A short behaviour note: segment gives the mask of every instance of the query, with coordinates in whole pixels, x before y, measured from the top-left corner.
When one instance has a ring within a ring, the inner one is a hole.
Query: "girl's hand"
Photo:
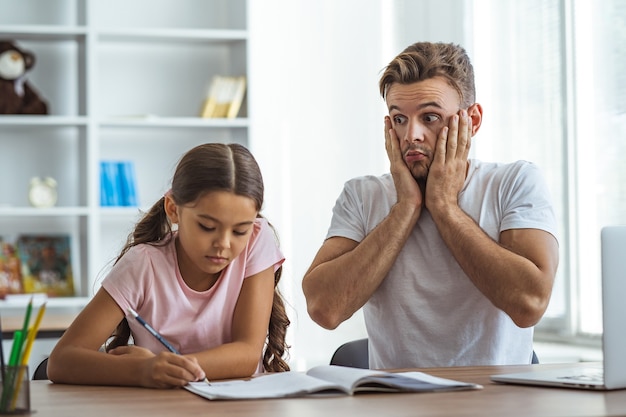
[[[153,388],[168,388],[181,387],[190,382],[201,380],[205,378],[205,373],[198,363],[195,357],[190,357],[176,354],[169,352],[162,352],[156,355],[149,350],[141,347],[133,346],[122,346],[109,351],[109,354],[118,355],[127,355],[143,359],[140,381],[141,386]]]

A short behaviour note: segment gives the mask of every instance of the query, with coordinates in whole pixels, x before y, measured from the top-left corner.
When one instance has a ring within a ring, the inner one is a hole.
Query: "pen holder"
[[[20,366],[5,366],[1,373],[0,394],[0,415],[11,415],[28,414],[31,412],[30,405],[30,382],[28,368],[27,364]]]

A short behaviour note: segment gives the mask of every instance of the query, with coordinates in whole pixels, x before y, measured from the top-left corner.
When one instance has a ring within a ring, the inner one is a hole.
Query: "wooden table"
[[[594,392],[571,389],[530,387],[490,383],[489,376],[496,373],[517,372],[534,367],[548,367],[559,366],[552,364],[538,365],[481,367],[439,368],[421,369],[430,374],[484,385],[484,389],[480,390],[434,393],[396,394],[379,393],[350,396],[316,397],[269,400],[223,401],[210,401],[181,389],[161,390],[137,388],[63,385],[42,381],[31,381],[31,406],[35,417],[101,417],[122,416],[137,417],[225,415],[236,417],[240,416],[279,417],[342,416],[377,417],[400,416],[482,416],[514,417],[551,416],[626,416],[626,390],[607,392]]]

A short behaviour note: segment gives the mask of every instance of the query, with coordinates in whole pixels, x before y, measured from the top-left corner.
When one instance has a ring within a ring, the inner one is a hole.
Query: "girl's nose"
[[[226,233],[224,233],[219,235],[217,239],[215,239],[214,244],[215,247],[222,248],[226,249],[230,247],[230,236]]]

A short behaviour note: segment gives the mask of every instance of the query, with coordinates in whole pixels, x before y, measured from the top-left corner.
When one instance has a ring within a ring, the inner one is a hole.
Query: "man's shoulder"
[[[488,162],[476,159],[470,159],[470,165],[476,169],[487,170],[485,171],[496,170],[506,171],[511,170],[518,170],[523,169],[529,167],[533,167],[536,165],[530,161],[524,160],[518,160],[511,162]]]
[[[364,188],[375,187],[385,187],[393,186],[393,179],[390,173],[379,175],[366,175],[354,177],[345,182],[345,187],[349,188],[352,187]]]
[[[474,159],[470,160],[470,171],[478,177],[490,177],[513,178],[530,175],[530,173],[539,171],[537,165],[529,161],[523,160],[519,160],[511,162],[486,162]]]
[[[391,174],[384,174],[379,176],[373,175],[368,175],[355,177],[345,182],[343,191],[343,195],[365,202],[365,201],[395,198],[396,194],[395,187]]]

